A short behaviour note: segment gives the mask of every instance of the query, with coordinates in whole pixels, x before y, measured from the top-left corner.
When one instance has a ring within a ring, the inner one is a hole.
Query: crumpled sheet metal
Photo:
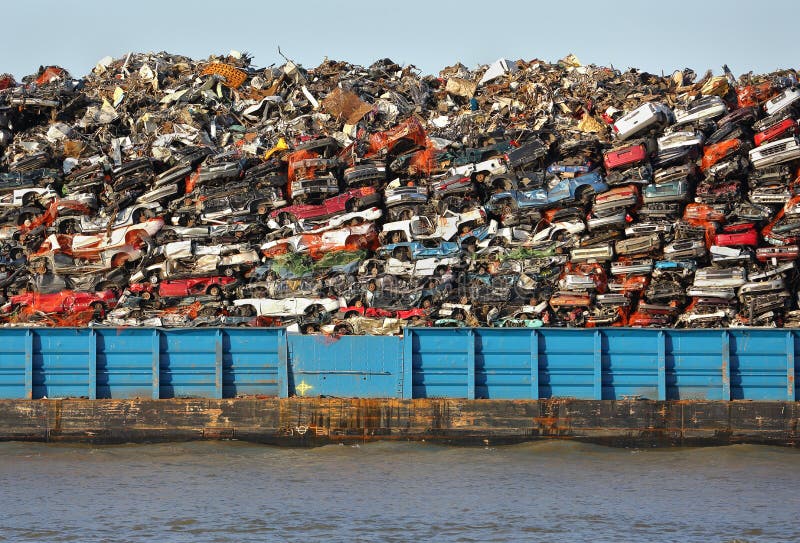
[[[329,59],[310,70],[288,59],[283,65],[258,69],[246,54],[235,52],[199,60],[161,52],[103,58],[81,79],[53,65],[21,79],[0,75],[0,318],[8,325],[285,326],[308,333],[393,334],[408,326],[797,326],[800,322],[796,260],[800,251],[800,205],[796,180],[800,156],[796,136],[800,92],[793,69],[735,78],[725,66],[720,74],[683,69],[665,76],[584,64],[572,54],[557,61],[503,59],[472,69],[457,63],[432,76],[382,58],[367,68]]]

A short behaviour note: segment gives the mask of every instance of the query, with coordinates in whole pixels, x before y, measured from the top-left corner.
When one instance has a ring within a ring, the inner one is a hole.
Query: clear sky
[[[656,73],[689,67],[700,73],[711,67],[718,74],[725,62],[737,76],[747,71],[764,72],[798,66],[799,1],[791,0],[761,2],[668,0],[663,2],[582,0],[537,2],[532,0],[386,1],[285,0],[281,2],[238,0],[229,1],[129,0],[6,0],[3,4],[3,46],[0,50],[0,72],[10,72],[18,77],[34,72],[40,64],[59,64],[78,76],[86,74],[105,55],[118,57],[130,51],[166,51],[203,59],[212,53],[223,54],[233,49],[251,53],[256,67],[283,63],[277,51],[279,45],[285,54],[310,69],[327,57],[365,65],[385,56],[401,64],[413,64],[428,74],[459,61],[472,68],[500,58],[555,61],[572,52],[585,64],[611,65],[622,70],[632,66]]]

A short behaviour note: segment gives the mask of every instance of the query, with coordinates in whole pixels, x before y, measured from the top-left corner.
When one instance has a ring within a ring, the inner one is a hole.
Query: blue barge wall
[[[244,396],[426,399],[430,398],[528,400],[567,398],[591,400],[731,400],[796,401],[799,370],[796,354],[800,348],[800,330],[772,329],[677,330],[671,329],[582,329],[410,328],[401,336],[298,336],[279,328],[116,329],[112,328],[0,328],[0,399],[70,398],[109,399],[235,398]]]

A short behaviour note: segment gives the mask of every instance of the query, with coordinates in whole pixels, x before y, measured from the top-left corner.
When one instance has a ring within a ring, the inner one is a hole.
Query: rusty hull
[[[388,399],[296,398],[239,398],[235,399],[93,400],[82,399],[0,400],[0,440],[109,443],[236,439],[251,442],[293,446],[309,446],[340,442],[363,442],[381,440],[430,441],[452,444],[505,444],[544,439],[567,439],[617,446],[641,447],[717,445],[751,443],[799,447],[798,428],[800,409],[797,402],[711,401],[605,401],[561,399],[530,400]]]

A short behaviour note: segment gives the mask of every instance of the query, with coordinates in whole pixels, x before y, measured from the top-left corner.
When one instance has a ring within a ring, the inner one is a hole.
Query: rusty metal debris
[[[53,65],[20,80],[0,75],[0,286],[6,325],[227,326],[283,325],[305,333],[396,334],[405,326],[676,326],[680,327],[791,326],[800,320],[796,265],[800,237],[799,142],[797,134],[800,91],[795,70],[735,78],[729,70],[700,77],[688,69],[664,76],[583,64],[572,54],[557,62],[505,60],[471,70],[457,63],[430,77],[384,58],[367,67],[329,60],[310,70],[293,62],[257,69],[246,54],[233,53],[200,61],[165,53],[103,58],[88,75],[80,79]]]

